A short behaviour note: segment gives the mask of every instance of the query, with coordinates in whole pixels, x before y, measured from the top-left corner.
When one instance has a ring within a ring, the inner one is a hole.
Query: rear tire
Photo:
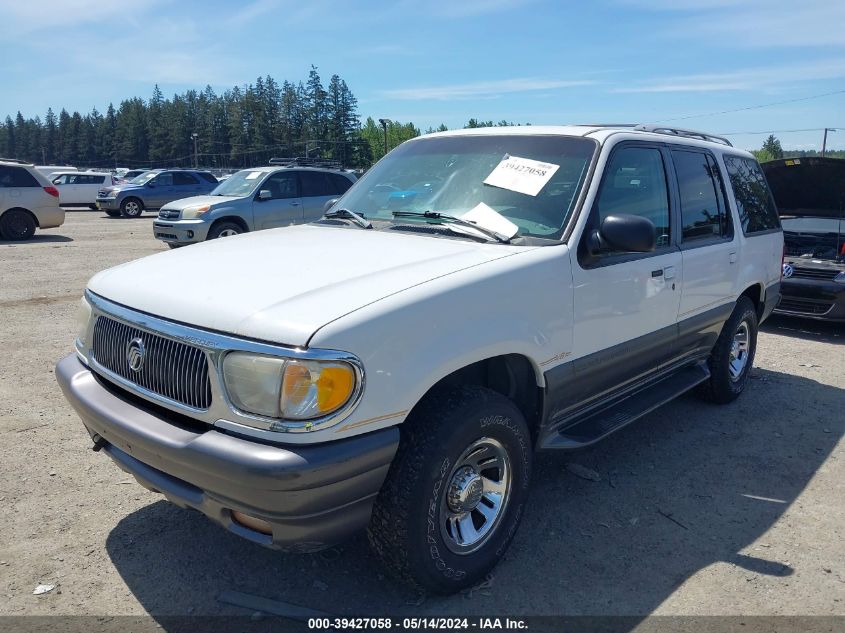
[[[209,231],[207,238],[208,240],[237,235],[245,232],[243,228],[238,224],[234,222],[225,221],[214,225]]]
[[[23,209],[8,209],[0,218],[0,235],[3,239],[11,241],[21,241],[31,239],[35,233],[36,223],[31,213]]]
[[[440,390],[426,396],[402,425],[399,448],[375,504],[368,531],[371,547],[391,574],[412,586],[439,593],[452,593],[477,583],[502,557],[517,529],[528,494],[532,456],[532,447],[529,430],[522,414],[512,402],[497,392],[477,386],[465,386],[450,390]]]
[[[142,201],[138,198],[130,197],[123,200],[120,206],[121,210],[121,216],[129,218],[139,218],[143,212],[144,208]]]
[[[697,394],[703,399],[720,404],[728,403],[736,399],[742,392],[746,386],[755,355],[758,329],[757,314],[754,304],[748,297],[742,296],[738,301],[730,317],[725,323],[708,360],[708,364],[711,374],[708,380],[698,387]]]

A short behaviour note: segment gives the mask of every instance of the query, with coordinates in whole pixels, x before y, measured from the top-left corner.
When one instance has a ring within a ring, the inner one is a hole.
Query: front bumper
[[[153,222],[154,236],[158,239],[167,242],[185,244],[205,241],[210,227],[210,223],[201,219],[175,220],[162,220],[158,219]]]
[[[791,278],[782,280],[781,287],[782,299],[774,311],[776,314],[829,321],[845,321],[845,284],[832,281],[798,278]]]
[[[188,425],[168,418],[166,411],[136,402],[111,388],[107,388],[73,353],[57,363],[56,378],[67,399],[78,413],[90,435],[115,462],[147,488],[160,493],[178,506],[195,508],[230,531],[262,545],[288,551],[315,551],[339,542],[368,525],[374,499],[380,489],[398,445],[399,433],[396,427],[334,442],[309,446],[284,447],[257,443],[199,425]],[[233,520],[233,510],[261,519],[272,525],[272,534],[264,534]]]
[[[95,202],[96,205],[99,210],[120,210],[120,205],[117,198],[97,198]]]

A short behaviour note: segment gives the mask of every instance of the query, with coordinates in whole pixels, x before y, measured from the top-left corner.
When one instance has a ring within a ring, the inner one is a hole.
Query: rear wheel
[[[740,395],[746,386],[755,355],[758,329],[757,316],[754,304],[748,297],[742,296],[738,301],[730,317],[724,326],[708,360],[711,377],[697,389],[697,393],[704,399],[721,404],[733,401]]]
[[[20,241],[30,239],[34,235],[36,227],[36,223],[31,213],[23,209],[9,209],[0,218],[0,235],[3,239],[11,241]]]
[[[143,203],[138,198],[126,198],[121,204],[121,215],[130,218],[136,218],[141,216],[144,208]]]
[[[226,221],[213,225],[208,234],[207,239],[215,239],[223,237],[228,237],[240,234],[244,232],[243,228],[235,222],[230,222]]]
[[[478,582],[501,558],[515,534],[527,498],[531,465],[531,444],[529,430],[519,409],[509,400],[496,392],[475,385],[432,393],[417,406],[401,428],[402,438],[395,458],[375,504],[368,532],[372,549],[392,574],[413,586],[440,593],[451,593]]]

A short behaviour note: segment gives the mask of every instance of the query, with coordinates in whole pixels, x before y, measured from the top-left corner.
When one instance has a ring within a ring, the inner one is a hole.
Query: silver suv
[[[153,227],[155,237],[167,243],[171,247],[253,231],[304,223],[319,219],[328,208],[330,202],[342,195],[355,181],[354,175],[336,167],[320,166],[312,162],[310,167],[300,161],[278,162],[274,165],[239,171],[219,184],[209,195],[191,197],[171,202],[162,207]]]
[[[64,223],[64,211],[59,205],[59,192],[34,165],[18,160],[0,158],[0,237],[5,240],[16,241],[29,239],[34,235],[36,228],[44,229],[58,227]]]

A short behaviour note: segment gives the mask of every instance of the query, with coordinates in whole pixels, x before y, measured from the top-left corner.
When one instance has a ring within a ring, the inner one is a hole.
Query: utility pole
[[[821,157],[825,157],[826,147],[826,143],[828,131],[834,132],[837,130],[833,128],[825,128],[824,131],[823,143],[821,153]]]
[[[380,118],[379,121],[383,128],[384,134],[384,154],[386,155],[388,152],[388,145],[387,126],[390,121],[389,119]]]
[[[198,147],[197,143],[198,139],[198,134],[195,132],[190,135],[193,140],[194,148],[194,169],[198,168]]]

